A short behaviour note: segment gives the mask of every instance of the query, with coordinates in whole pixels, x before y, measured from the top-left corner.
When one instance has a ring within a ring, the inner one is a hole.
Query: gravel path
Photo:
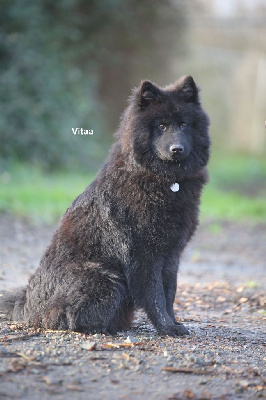
[[[160,399],[177,400],[198,399],[237,400],[266,398],[265,379],[265,298],[266,276],[265,272],[266,256],[266,224],[215,222],[211,221],[201,225],[194,239],[183,257],[176,300],[176,315],[190,330],[190,336],[183,338],[159,338],[142,311],[137,313],[134,325],[130,331],[114,337],[101,335],[86,335],[73,332],[36,331],[21,324],[10,323],[1,317],[0,352],[0,399],[106,399],[111,400]],[[2,215],[0,219],[0,257],[0,290],[26,284],[29,274],[34,271],[55,227],[21,221]]]

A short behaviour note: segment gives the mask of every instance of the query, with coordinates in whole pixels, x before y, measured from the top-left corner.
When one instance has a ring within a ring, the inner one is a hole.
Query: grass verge
[[[241,220],[249,219],[257,221],[261,220],[266,221],[266,160],[239,155],[229,155],[226,159],[218,154],[213,154],[210,164],[210,181],[203,193],[201,208],[201,219],[211,218],[218,219]],[[0,173],[0,212],[7,212],[19,216],[25,216],[35,220],[40,220],[51,222],[61,216],[77,195],[79,195],[94,178],[94,174],[77,172],[56,172],[49,174],[44,174],[40,169],[25,165],[13,166],[11,171]]]
[[[56,172],[49,174],[44,174],[41,170],[24,165],[14,167],[11,172],[4,172],[1,176],[1,183],[2,189],[0,193],[0,212],[7,212],[19,217],[29,217],[34,220],[41,220],[47,222],[52,222],[62,215],[72,202],[85,188],[94,178],[94,174],[90,174],[65,172]]]

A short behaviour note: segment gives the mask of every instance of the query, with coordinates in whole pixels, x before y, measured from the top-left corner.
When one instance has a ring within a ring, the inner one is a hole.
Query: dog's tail
[[[6,315],[8,319],[16,321],[23,321],[24,319],[24,306],[26,302],[26,287],[21,287],[23,288],[19,288],[7,291],[4,291],[0,293],[0,312]]]

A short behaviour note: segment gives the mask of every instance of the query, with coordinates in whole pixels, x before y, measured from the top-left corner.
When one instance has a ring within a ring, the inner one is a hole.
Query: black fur
[[[192,77],[183,77],[175,84],[162,89],[145,80],[130,98],[128,107],[123,114],[115,143],[106,162],[95,179],[73,203],[63,216],[61,223],[43,257],[37,270],[29,280],[28,286],[15,294],[6,294],[1,298],[2,308],[12,318],[23,320],[30,325],[53,329],[110,333],[128,329],[132,321],[134,307],[143,308],[159,333],[175,336],[189,333],[187,329],[176,321],[173,309],[179,260],[183,250],[193,234],[197,224],[201,190],[207,179],[206,167],[209,155],[208,117],[201,107],[197,88]],[[170,190],[171,185],[177,182],[180,186],[178,193]]]

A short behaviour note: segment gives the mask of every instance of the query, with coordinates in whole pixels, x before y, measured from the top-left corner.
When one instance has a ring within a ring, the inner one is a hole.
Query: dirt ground
[[[266,233],[266,224],[235,223],[209,221],[200,226],[195,237],[183,256],[178,282],[175,315],[189,328],[190,336],[177,338],[159,337],[142,312],[138,312],[131,331],[113,337],[101,335],[86,335],[73,332],[47,331],[36,331],[21,324],[8,322],[1,315],[0,352],[0,399],[94,399],[123,400],[151,399],[184,400],[191,399],[202,400],[215,399],[223,400],[260,399],[266,397],[265,374],[265,341]],[[31,223],[2,215],[0,219],[0,253],[1,257],[0,278],[0,290],[26,284],[29,275],[34,271],[55,227],[37,223]]]

